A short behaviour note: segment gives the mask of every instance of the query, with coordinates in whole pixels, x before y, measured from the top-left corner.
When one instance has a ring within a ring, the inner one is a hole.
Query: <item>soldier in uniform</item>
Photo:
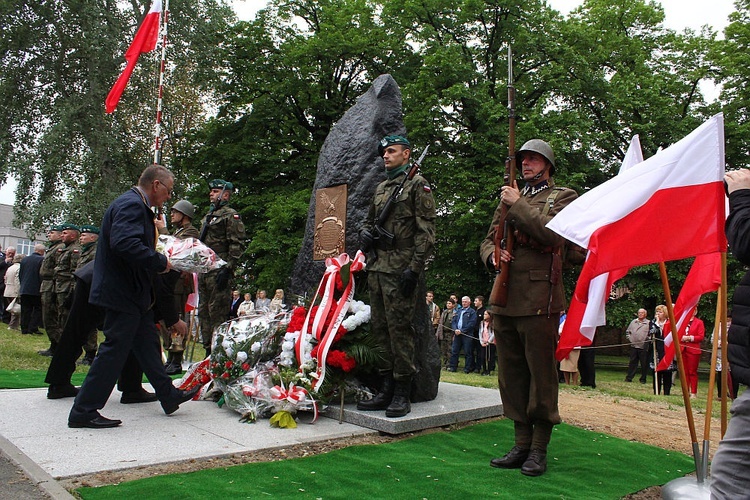
[[[245,228],[238,212],[227,205],[234,187],[232,183],[221,179],[215,179],[209,182],[211,207],[208,214],[202,219],[201,241],[209,247],[222,259],[227,262],[228,266],[203,274],[199,279],[199,313],[202,341],[207,355],[210,354],[213,329],[228,319],[231,297],[229,285],[239,259],[244,250]]]
[[[43,324],[48,337],[50,341],[50,347],[45,350],[37,351],[40,355],[52,357],[60,338],[62,331],[62,327],[59,323],[54,278],[54,270],[57,264],[58,254],[57,249],[65,245],[62,242],[62,227],[59,225],[53,225],[48,232],[48,246],[40,270],[41,285],[40,290],[42,305]]]
[[[85,264],[94,260],[96,253],[97,244],[99,235],[99,227],[92,225],[82,225],[80,228],[80,234],[79,243],[81,248],[80,253],[76,267],[76,271],[80,270]],[[91,365],[96,354],[98,343],[98,333],[95,327],[88,335],[86,343],[84,346],[85,355],[78,363],[82,365]]]
[[[564,239],[545,227],[552,217],[577,197],[573,190],[555,187],[552,177],[555,167],[555,157],[550,145],[538,138],[525,143],[516,154],[526,185],[521,191],[514,185],[502,187],[500,204],[496,210],[489,231],[480,248],[481,259],[494,272],[494,233],[499,223],[503,204],[508,207],[506,220],[517,239],[511,254],[503,248],[500,259],[509,263],[508,296],[506,307],[491,304],[499,365],[498,382],[506,416],[514,421],[515,445],[504,457],[492,459],[491,466],[501,468],[520,468],[523,475],[538,476],[546,471],[546,453],[553,426],[561,422],[558,409],[558,377],[555,355],[560,314],[566,307],[561,272]]]
[[[373,399],[360,401],[357,407],[361,410],[386,410],[386,417],[403,417],[411,411],[409,398],[412,379],[415,373],[415,335],[412,324],[417,299],[416,288],[426,260],[432,252],[435,237],[434,226],[436,215],[434,201],[429,184],[420,174],[406,181],[392,212],[381,228],[395,235],[391,244],[375,237],[378,233],[375,227],[383,207],[407,175],[410,167],[411,145],[405,137],[391,134],[382,140],[380,150],[383,157],[388,178],[377,186],[365,225],[360,234],[363,251],[374,249],[376,258],[368,263],[368,284],[370,292],[372,333],[378,343],[385,351],[384,365],[379,368],[383,381],[381,389]]]
[[[173,205],[170,212],[171,220],[173,227],[173,236],[180,239],[194,238],[198,239],[200,235],[198,229],[191,224],[195,213],[194,205],[186,200],[180,200]],[[177,332],[162,328],[162,334],[164,338],[165,347],[168,353],[168,359],[165,367],[167,374],[172,375],[182,373],[182,360],[186,342]],[[189,294],[194,291],[192,274],[173,270],[164,278],[167,285],[174,283],[173,291],[175,302],[175,310],[179,312],[179,317],[184,320],[185,305]]]
[[[80,234],[80,228],[73,224],[65,222],[62,226],[62,238],[63,246],[57,248],[58,258],[54,276],[58,315],[58,323],[63,329],[68,316],[74,288],[75,284],[75,278],[73,274],[76,270],[81,251],[81,247],[78,241]]]

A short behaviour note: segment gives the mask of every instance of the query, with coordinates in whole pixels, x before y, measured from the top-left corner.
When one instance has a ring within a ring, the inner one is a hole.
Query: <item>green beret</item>
[[[72,230],[79,231],[80,233],[80,228],[76,225],[71,223],[64,223],[60,225],[61,230]]]
[[[221,189],[225,188],[228,190],[232,190],[234,186],[231,182],[223,180],[224,179],[214,179],[209,182],[209,188],[212,189]]]
[[[409,149],[411,149],[411,145],[409,141],[405,137],[398,135],[388,135],[383,138],[380,142],[379,149],[379,153],[382,154],[385,148],[392,145],[401,145],[405,146]]]
[[[62,226],[60,225],[54,225],[49,228],[50,231],[54,231],[61,232],[62,230]]]
[[[90,233],[99,234],[99,229],[97,226],[91,225],[83,225],[81,226],[80,227],[80,232],[83,233]]]

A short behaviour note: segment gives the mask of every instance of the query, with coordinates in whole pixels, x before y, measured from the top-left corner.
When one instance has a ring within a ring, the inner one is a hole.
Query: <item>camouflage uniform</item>
[[[57,241],[49,246],[44,256],[40,271],[41,284],[40,289],[42,304],[43,323],[48,337],[52,345],[55,346],[59,340],[62,333],[62,327],[59,323],[57,304],[55,289],[54,273],[59,256],[57,249],[65,246],[61,241]]]
[[[414,355],[415,334],[411,325],[417,298],[416,289],[410,297],[404,297],[400,289],[401,274],[408,268],[419,276],[423,273],[426,260],[432,252],[435,237],[434,224],[436,216],[434,199],[428,182],[420,174],[405,182],[404,188],[383,228],[394,235],[393,245],[378,242],[375,246],[376,260],[368,262],[367,266],[371,305],[371,331],[378,344],[383,347],[386,353],[383,371],[392,371],[394,381],[409,381],[415,373]],[[379,215],[387,201],[403,179],[405,172],[392,179],[385,180],[377,186],[364,229],[372,231]]]
[[[244,250],[243,243],[245,239],[245,227],[237,211],[225,205],[220,207],[202,220],[201,227],[208,224],[208,228],[203,242],[228,264],[227,269],[233,274],[238,261]],[[223,269],[219,269],[201,275],[199,281],[199,309],[200,327],[203,345],[206,349],[210,349],[213,329],[228,319],[231,302],[231,283],[221,290],[217,286],[217,278]]]
[[[79,256],[77,265],[75,269],[77,270],[81,268],[86,264],[94,260],[95,258],[98,241],[95,241],[81,246],[80,256]],[[85,357],[87,361],[91,361],[95,355],[98,345],[98,331],[95,329],[88,334],[86,344],[84,345]]]
[[[70,308],[70,303],[75,285],[75,279],[73,272],[77,269],[77,265],[81,254],[81,247],[76,241],[69,244],[57,248],[58,258],[54,276],[58,316],[58,323],[61,329],[63,328],[67,319]]]

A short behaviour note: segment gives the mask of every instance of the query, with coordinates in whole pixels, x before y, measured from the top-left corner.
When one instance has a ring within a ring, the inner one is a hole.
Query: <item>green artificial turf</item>
[[[355,446],[316,456],[155,477],[98,488],[81,488],[75,491],[84,499],[137,498],[162,499],[207,498],[269,498],[334,499],[376,498],[435,499],[502,498],[545,499],[616,499],[655,485],[660,485],[694,471],[693,460],[686,455],[581,429],[565,424],[555,427],[548,457],[549,467],[547,474],[534,478],[524,476],[517,470],[494,469],[489,466],[489,459],[504,454],[512,445],[513,427],[509,420],[503,419],[451,431],[439,431],[387,444]]]
[[[46,376],[46,371],[32,370],[0,370],[0,389],[18,389],[48,387],[44,380]],[[71,382],[75,385],[80,385],[85,377],[86,373],[73,373]]]

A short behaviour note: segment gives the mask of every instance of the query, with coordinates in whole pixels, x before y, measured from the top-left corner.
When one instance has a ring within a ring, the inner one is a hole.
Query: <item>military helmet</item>
[[[523,144],[516,154],[520,163],[523,159],[523,152],[528,151],[537,153],[541,155],[549,161],[551,165],[550,171],[550,175],[554,175],[555,167],[555,158],[553,150],[548,143],[540,139],[532,139]]]
[[[193,219],[195,214],[195,210],[193,205],[188,201],[183,199],[178,201],[173,205],[171,209],[181,213],[182,214],[191,219]]]

